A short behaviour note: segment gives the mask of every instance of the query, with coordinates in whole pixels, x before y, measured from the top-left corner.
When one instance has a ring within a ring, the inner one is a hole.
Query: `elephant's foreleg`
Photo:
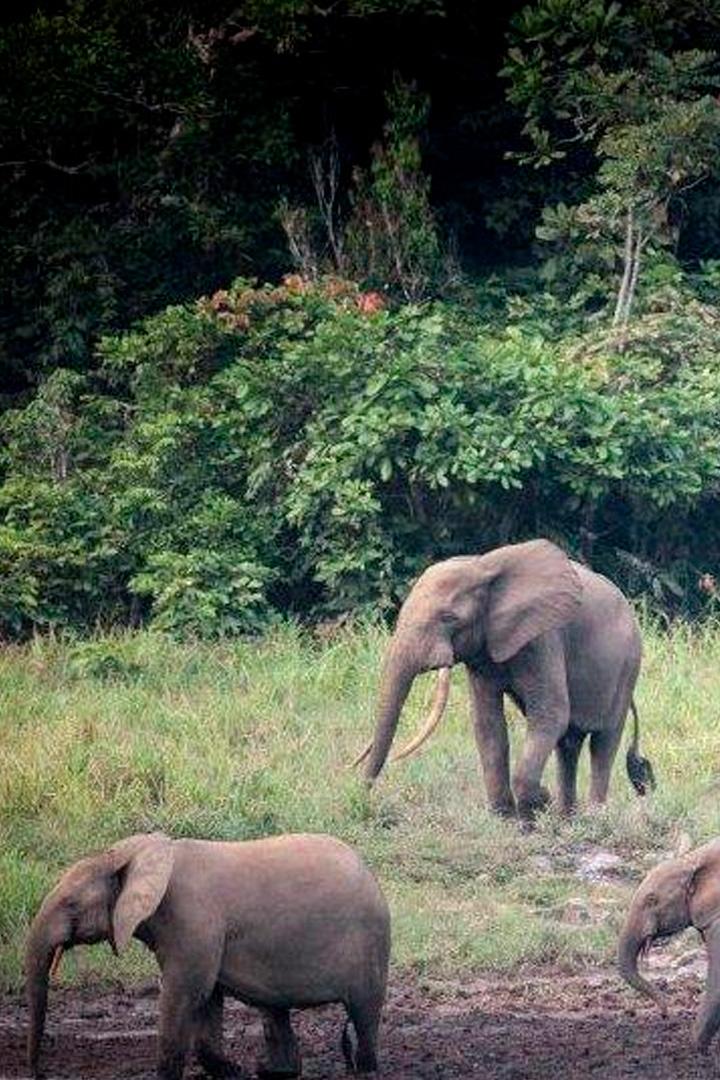
[[[607,797],[612,767],[621,740],[622,726],[610,730],[593,732],[590,742],[591,772],[590,801],[597,805],[604,804]]]
[[[571,727],[562,737],[557,745],[557,760],[559,803],[561,812],[565,814],[571,814],[577,805],[577,770],[579,756],[587,733],[575,728]]]
[[[170,979],[164,971],[160,1005],[159,1034],[157,1073],[158,1080],[182,1080],[187,1054],[191,1046],[197,1013],[200,1004],[191,993],[174,979]]]
[[[519,816],[528,821],[532,820],[537,812],[545,807],[549,801],[548,791],[540,784],[544,768],[549,756],[556,747],[558,740],[558,732],[537,726],[528,732],[520,759],[514,772],[513,781]]]
[[[157,1080],[181,1080],[184,1072],[185,1062],[200,1024],[212,1014],[211,1000],[216,983],[217,971],[217,962],[211,951],[202,947],[203,943],[198,939],[194,953],[189,950],[182,954],[175,952],[162,967],[162,985],[160,1005]]]
[[[301,1061],[299,1049],[292,1029],[289,1010],[281,1008],[261,1008],[266,1049],[266,1056],[257,1073],[262,1077],[291,1077],[299,1075],[301,1071]]]
[[[508,731],[504,713],[502,693],[495,684],[468,667],[471,706],[475,739],[481,763],[489,806],[494,812],[506,815],[515,815],[515,803],[510,783]]]
[[[530,643],[512,662],[511,669],[513,689],[523,703],[527,724],[527,733],[522,752],[513,774],[513,787],[520,816],[531,821],[536,811],[543,808],[549,800],[549,793],[541,785],[542,775],[547,761],[568,729],[570,711],[564,655],[557,640],[542,637]]]
[[[223,994],[221,988],[216,986],[208,1001],[201,1009],[198,1016],[196,1032],[196,1052],[200,1065],[211,1077],[226,1078],[240,1077],[241,1073],[235,1065],[223,1056]]]

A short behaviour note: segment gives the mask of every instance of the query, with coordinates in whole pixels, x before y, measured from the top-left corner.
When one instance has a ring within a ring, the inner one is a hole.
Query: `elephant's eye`
[[[646,896],[646,905],[649,907],[657,907],[659,902],[657,895],[651,893]]]
[[[452,612],[448,611],[440,612],[439,618],[442,623],[450,624],[458,622],[457,616]]]

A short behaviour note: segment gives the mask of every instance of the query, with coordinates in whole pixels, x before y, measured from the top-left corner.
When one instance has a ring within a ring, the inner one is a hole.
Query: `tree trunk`
[[[632,274],[632,268],[634,237],[634,220],[632,207],[628,207],[626,219],[626,228],[623,261],[623,274],[617,298],[612,324],[614,328],[622,324],[625,308],[626,298]]]
[[[637,287],[642,252],[649,238],[635,222],[633,208],[629,207],[627,212],[625,241],[623,259],[623,274],[613,317],[613,327],[619,330],[617,346],[620,351],[624,350],[626,343],[627,329]]]

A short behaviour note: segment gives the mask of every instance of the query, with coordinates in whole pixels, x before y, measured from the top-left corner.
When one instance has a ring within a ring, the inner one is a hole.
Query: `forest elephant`
[[[365,777],[372,784],[385,763],[406,698],[416,674],[438,669],[435,701],[424,728],[393,760],[406,756],[420,746],[440,721],[448,693],[451,666],[463,661],[468,673],[475,735],[491,809],[529,819],[549,798],[541,783],[544,766],[553,749],[557,755],[560,808],[569,813],[576,804],[576,775],[579,754],[586,736],[590,736],[592,802],[605,802],[611,770],[629,707],[633,706],[634,734],[627,756],[628,775],[640,794],[655,783],[650,763],[637,755],[638,723],[632,697],[641,662],[641,637],[633,613],[623,594],[606,578],[569,559],[557,545],[542,539],[498,548],[484,555],[455,557],[430,566],[414,584],[401,609],[385,656],[374,737],[353,763],[365,762]],[[509,747],[503,700],[508,693],[527,719],[527,737],[510,786]]]
[[[674,935],[692,925],[701,933],[707,953],[708,969],[705,990],[694,1025],[693,1040],[698,1049],[706,1050],[720,1024],[720,838],[678,857],[662,862],[648,873],[634,895],[619,939],[618,961],[621,974],[628,983],[654,1000],[664,1010],[664,1000],[660,992],[638,972],[638,958],[648,951],[654,941]]]
[[[32,1076],[38,1076],[49,981],[65,949],[106,940],[117,953],[135,936],[154,953],[162,972],[157,1076],[165,1080],[178,1080],[183,1074],[186,1056],[193,1047],[203,1068],[213,1076],[239,1075],[222,1054],[223,999],[227,994],[261,1010],[267,1055],[262,1075],[291,1076],[300,1073],[300,1055],[291,1026],[290,1009],[341,1001],[348,1015],[341,1044],[348,1067],[363,1072],[375,1071],[378,1028],[385,995],[390,943],[389,910],[375,878],[354,851],[339,841],[323,835],[288,835],[246,842],[173,840],[160,833],[134,835],[71,866],[43,902],[31,926],[26,947],[26,974],[29,1009],[28,1056]]]

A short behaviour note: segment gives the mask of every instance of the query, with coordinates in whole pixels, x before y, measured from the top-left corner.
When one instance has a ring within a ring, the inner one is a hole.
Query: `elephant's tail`
[[[639,755],[639,718],[634,699],[631,699],[630,706],[633,718],[633,732],[626,756],[626,765],[628,776],[638,795],[643,796],[657,787],[653,768],[651,762],[646,758]]]

